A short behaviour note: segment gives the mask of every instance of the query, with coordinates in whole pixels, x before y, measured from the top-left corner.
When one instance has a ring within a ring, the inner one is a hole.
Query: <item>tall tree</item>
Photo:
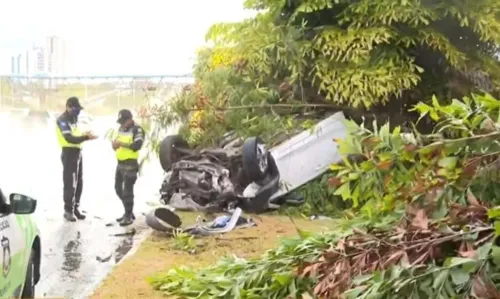
[[[459,97],[478,90],[484,90],[494,94],[500,91],[500,65],[498,58],[500,39],[500,2],[496,0],[378,0],[246,0],[245,7],[259,11],[256,16],[241,22],[214,24],[206,36],[213,46],[200,52],[195,70],[198,88],[191,90],[173,104],[187,109],[176,109],[179,113],[203,107],[205,127],[221,126],[219,134],[230,128],[235,129],[264,128],[251,119],[256,116],[283,114],[280,110],[267,111],[251,109],[226,111],[223,118],[212,113],[215,107],[241,106],[283,103],[293,104],[325,102],[337,105],[339,109],[355,108],[360,115],[371,109],[380,116],[384,114],[394,122],[399,123],[408,118],[408,108],[419,101],[429,99],[434,94],[441,98]],[[257,129],[245,133],[260,133]],[[249,120],[242,124],[241,119]]]

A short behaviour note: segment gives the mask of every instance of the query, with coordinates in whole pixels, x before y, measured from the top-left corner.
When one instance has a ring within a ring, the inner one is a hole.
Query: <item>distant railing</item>
[[[38,75],[31,75],[33,76],[23,75],[9,74],[7,75],[0,75],[0,77],[6,78],[17,79],[28,79],[51,80],[73,80],[92,79],[90,80],[99,79],[152,79],[156,78],[169,79],[185,79],[194,80],[193,74],[169,74],[147,75],[135,75],[131,74],[123,75],[85,75],[81,76],[77,75],[67,76],[60,76]]]
[[[170,74],[148,75],[127,74],[125,75],[66,76],[40,76],[10,75],[0,76],[0,109],[25,108],[58,111],[64,108],[65,100],[72,96],[79,97],[86,110],[94,114],[106,114],[124,108],[135,109],[153,103],[161,103],[171,98],[181,91],[183,86],[193,83],[195,78],[190,74]]]

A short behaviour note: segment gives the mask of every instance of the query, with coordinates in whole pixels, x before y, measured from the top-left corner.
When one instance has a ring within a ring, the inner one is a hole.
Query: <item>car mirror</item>
[[[36,210],[37,202],[36,200],[28,196],[21,194],[16,193],[12,193],[9,198],[10,200],[11,212],[15,214],[31,214]]]

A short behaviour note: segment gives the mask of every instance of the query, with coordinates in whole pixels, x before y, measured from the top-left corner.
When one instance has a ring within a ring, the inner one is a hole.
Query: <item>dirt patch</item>
[[[174,266],[179,266],[183,265],[195,267],[201,267],[213,264],[223,256],[233,254],[240,257],[249,258],[260,256],[267,250],[275,247],[282,238],[297,236],[297,230],[288,217],[280,216],[261,216],[254,217],[257,227],[235,230],[227,234],[195,239],[199,247],[198,253],[192,254],[182,250],[174,250],[176,241],[155,232],[144,241],[134,256],[126,260],[113,271],[90,298],[165,298],[162,293],[154,291],[145,279],[158,273],[167,271]],[[294,219],[295,224],[303,230],[310,231],[324,231],[333,225],[331,221],[311,221],[303,219]],[[196,215],[186,213],[181,216],[185,225],[193,222]]]

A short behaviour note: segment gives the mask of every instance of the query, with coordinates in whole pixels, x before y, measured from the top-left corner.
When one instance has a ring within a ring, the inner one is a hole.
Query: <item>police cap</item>
[[[132,113],[130,110],[126,109],[121,109],[118,114],[118,118],[117,123],[121,124],[125,123],[125,121],[132,119],[133,119]]]
[[[83,110],[83,106],[80,103],[78,98],[76,97],[71,97],[67,99],[66,104],[67,107],[76,108],[82,110]]]

